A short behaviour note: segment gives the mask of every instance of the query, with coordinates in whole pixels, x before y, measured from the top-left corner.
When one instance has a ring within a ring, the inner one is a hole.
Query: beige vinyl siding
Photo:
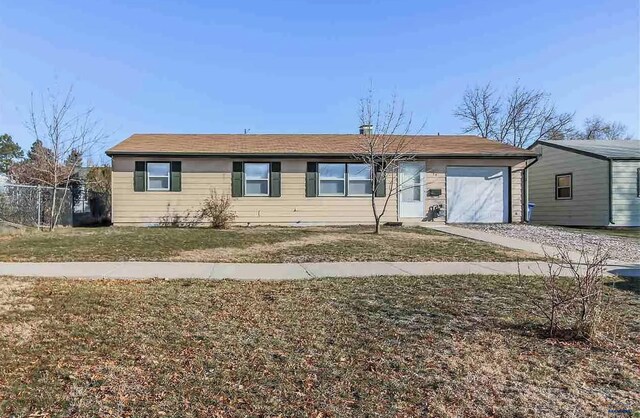
[[[113,220],[115,225],[154,225],[168,210],[181,214],[196,210],[212,189],[221,194],[231,195],[232,159],[212,158],[150,158],[146,160],[161,161],[182,160],[182,192],[133,192],[134,162],[146,159],[130,157],[113,157]],[[235,223],[243,225],[252,224],[340,224],[373,223],[370,197],[315,197],[309,198],[305,196],[305,176],[307,160],[277,160],[261,159],[256,161],[281,161],[281,197],[241,197],[233,198],[232,210],[236,212],[237,216]],[[384,218],[384,222],[396,220],[396,198],[392,195]],[[379,205],[383,204],[383,198],[378,198]]]
[[[640,226],[640,198],[637,194],[638,169],[640,169],[640,161],[613,161],[612,166],[612,205],[613,221],[615,226]]]
[[[114,156],[113,161],[113,220],[115,225],[156,225],[160,218],[169,212],[183,214],[197,209],[212,189],[221,194],[231,194],[231,176],[233,159],[196,157],[150,158]],[[261,159],[256,161],[281,161],[281,197],[243,197],[233,198],[232,210],[238,214],[235,223],[240,225],[263,224],[301,225],[308,224],[362,224],[373,223],[370,197],[315,197],[309,198],[305,196],[305,174],[307,161],[323,161],[320,159]],[[442,205],[442,214],[436,221],[444,221],[446,214],[446,167],[464,165],[512,167],[512,222],[522,221],[522,170],[525,164],[521,159],[430,159],[426,160],[426,189],[442,189],[440,197],[426,197],[425,202],[425,215],[429,206]],[[182,192],[133,192],[134,162],[145,161],[182,161]],[[383,222],[397,221],[397,196],[391,196]],[[379,207],[384,203],[384,198],[378,198]]]
[[[511,167],[511,209],[512,223],[522,222],[523,197],[522,182],[524,170],[526,162],[519,159],[487,159],[480,158],[476,159],[431,159],[427,160],[427,171],[426,180],[428,189],[441,189],[443,193],[438,197],[426,197],[426,203],[427,211],[430,206],[437,205],[442,205],[443,210],[440,217],[435,221],[444,221],[446,217],[446,170],[447,166],[472,166],[495,167]]]
[[[579,226],[606,226],[609,222],[609,198],[608,161],[572,152],[543,145],[538,145],[535,151],[543,151],[539,160],[529,168],[528,179],[529,201],[536,205],[533,213],[532,222],[541,224]],[[555,175],[571,173],[573,183],[571,200],[555,200]]]

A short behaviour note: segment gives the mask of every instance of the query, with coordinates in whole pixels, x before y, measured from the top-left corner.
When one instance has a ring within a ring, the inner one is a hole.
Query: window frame
[[[316,184],[318,197],[370,197],[374,194],[372,181],[371,177],[367,180],[363,179],[358,179],[352,180],[349,176],[349,165],[361,165],[370,166],[366,163],[356,162],[317,162],[317,177]],[[344,174],[342,178],[336,177],[322,177],[320,173],[320,165],[342,165],[344,170]],[[337,181],[342,180],[344,193],[321,193],[321,181]],[[356,193],[351,193],[349,185],[351,181],[359,182],[368,181],[372,189],[371,193],[364,194]]]
[[[243,162],[243,197],[270,197],[271,187],[271,163],[262,161],[252,161],[250,162]],[[246,169],[247,164],[260,164],[267,165],[267,174],[266,179],[262,178],[248,177]],[[267,187],[266,194],[262,193],[247,193],[247,181],[267,181]]]
[[[360,197],[371,197],[373,194],[373,184],[371,176],[374,174],[371,171],[371,166],[366,163],[354,162],[356,163],[346,163],[345,172],[346,177],[347,181],[347,186],[345,189],[345,193],[347,196]],[[370,171],[370,175],[368,179],[351,179],[349,175],[349,165],[360,165],[367,166],[368,170]],[[357,182],[363,182],[367,181],[372,190],[370,193],[351,193],[351,189],[350,184],[352,181]]]
[[[171,161],[145,161],[146,183],[146,188],[145,186],[146,191],[159,192],[166,192],[171,191]],[[154,175],[152,176],[149,169],[149,164],[163,164],[167,165],[168,169],[166,176],[160,176]],[[156,179],[161,178],[167,178],[167,188],[150,188],[151,181],[150,183],[151,177]]]
[[[348,176],[346,163],[324,162],[318,162],[317,170],[318,174],[318,197],[343,197],[347,196],[347,178]],[[323,178],[321,174],[321,165],[342,165],[344,170],[342,178],[334,177],[327,177]],[[343,183],[343,193],[321,193],[321,185],[322,181],[336,181],[340,179]]]
[[[638,168],[637,171],[637,197],[640,198],[640,168]]]
[[[571,173],[564,173],[560,174],[556,174],[555,177],[555,200],[572,200],[573,198],[573,174]],[[570,185],[569,186],[565,186],[559,187],[558,183],[560,178],[563,177],[567,177],[568,175],[570,183]],[[565,189],[568,188],[569,190],[569,197],[560,197],[558,194],[559,189]]]

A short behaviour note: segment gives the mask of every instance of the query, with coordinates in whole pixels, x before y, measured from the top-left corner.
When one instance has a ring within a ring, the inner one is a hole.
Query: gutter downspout
[[[611,225],[615,225],[615,223],[613,219],[613,206],[612,201],[613,193],[612,189],[613,177],[613,161],[612,159],[608,159],[609,164],[608,171],[608,180],[609,194],[608,198],[609,202],[608,201],[609,217],[609,224]]]
[[[528,213],[529,193],[528,188],[528,169],[538,161],[540,157],[538,155],[529,165],[528,161],[524,169],[523,183],[524,193],[524,202],[522,210],[524,215],[525,222],[531,221],[526,219],[527,218],[526,214]]]

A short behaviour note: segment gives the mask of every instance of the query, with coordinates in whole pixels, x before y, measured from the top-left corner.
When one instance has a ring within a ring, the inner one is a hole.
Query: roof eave
[[[533,143],[528,149],[530,149],[537,145],[542,145],[582,155],[602,160],[623,161],[639,161],[640,157],[611,157],[601,154],[594,152],[578,149],[568,146],[560,144],[555,143],[551,143],[547,141],[540,140]]]
[[[203,152],[199,153],[189,152],[162,152],[154,151],[150,152],[140,151],[125,151],[109,150],[105,152],[109,157],[118,156],[137,156],[141,157],[166,156],[195,157],[210,157],[241,158],[245,157],[282,158],[303,158],[312,157],[316,158],[320,157],[325,158],[340,158],[351,157],[355,154],[349,153],[213,153]],[[413,155],[418,158],[515,158],[528,159],[537,157],[537,154],[533,152],[523,152],[521,153],[469,153],[465,154],[447,153],[429,154],[419,153]]]

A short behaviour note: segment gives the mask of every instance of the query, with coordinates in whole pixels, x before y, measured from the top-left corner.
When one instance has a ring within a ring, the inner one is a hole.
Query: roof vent
[[[373,134],[373,125],[368,124],[364,124],[359,126],[359,134],[362,135],[369,136]]]

